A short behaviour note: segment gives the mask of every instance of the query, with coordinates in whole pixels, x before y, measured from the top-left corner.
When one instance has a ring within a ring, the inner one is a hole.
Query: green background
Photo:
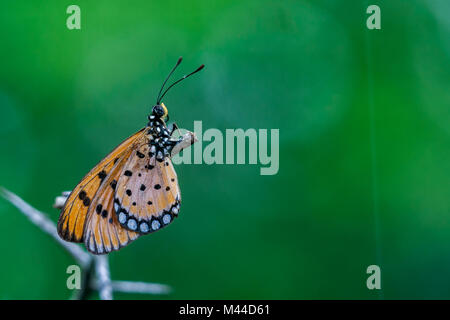
[[[175,290],[167,296],[116,294],[115,298],[228,299],[344,299],[450,298],[450,113],[450,41],[449,2],[445,0],[335,1],[223,1],[12,1],[3,2],[0,14],[0,183],[57,221],[59,213],[51,207],[55,196],[74,187],[81,177],[115,146],[147,123],[146,119],[164,77],[181,54],[185,59],[175,75],[180,76],[204,62],[206,69],[176,88],[164,99],[172,119],[181,127],[192,130],[194,120],[203,120],[203,128],[263,128],[280,130],[280,169],[276,176],[260,176],[260,165],[176,165],[183,197],[180,218],[165,230],[140,239],[109,257],[113,279],[167,283]],[[0,299],[66,299],[71,293],[66,286],[66,267],[75,261],[6,201],[0,198]],[[374,263],[381,267],[382,291],[366,289],[366,268]],[[66,8],[73,3],[81,7],[81,30],[66,29]],[[367,5],[376,3],[381,9],[381,30],[366,29]]]

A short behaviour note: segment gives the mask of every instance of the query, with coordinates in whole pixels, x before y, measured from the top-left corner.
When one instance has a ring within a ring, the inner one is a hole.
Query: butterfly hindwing
[[[126,151],[133,147],[138,140],[144,136],[144,129],[142,129],[128,138],[117,147],[87,174],[74,189],[67,200],[61,212],[57,227],[58,233],[64,240],[75,242],[83,242],[84,228],[88,212],[92,206],[91,205],[101,185],[110,173],[116,162],[123,158]]]
[[[144,234],[156,231],[170,223],[179,213],[181,197],[177,177],[171,161],[169,157],[157,159],[149,144],[143,144],[130,158],[123,170],[118,182],[114,201],[119,223],[126,229]]]

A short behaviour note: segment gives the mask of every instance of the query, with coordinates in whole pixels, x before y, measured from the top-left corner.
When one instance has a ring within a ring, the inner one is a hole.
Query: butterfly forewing
[[[88,211],[92,208],[91,204],[99,189],[102,182],[106,179],[116,162],[125,157],[127,150],[132,149],[136,142],[144,136],[144,129],[142,129],[128,138],[117,147],[87,174],[74,189],[67,200],[61,212],[57,227],[58,233],[62,238],[68,241],[79,242],[83,241],[84,228]]]
[[[87,248],[90,252],[97,254],[108,253],[112,251],[117,250],[135,240],[139,235],[138,233],[124,229],[118,222],[116,214],[114,210],[113,201],[118,178],[120,177],[120,173],[132,150],[130,149],[116,164],[100,187],[98,194],[95,198],[89,211],[86,221],[84,236],[84,241]]]

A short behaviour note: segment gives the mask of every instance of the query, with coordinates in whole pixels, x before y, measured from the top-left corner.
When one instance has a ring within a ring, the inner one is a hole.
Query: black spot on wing
[[[101,181],[103,181],[107,175],[105,171],[103,169],[102,171],[98,173],[98,177],[99,177]]]
[[[83,201],[83,205],[85,206],[89,206],[91,201],[89,197],[85,197]]]
[[[139,151],[136,152],[136,153],[138,157],[142,159],[143,157],[144,159],[145,155]]]

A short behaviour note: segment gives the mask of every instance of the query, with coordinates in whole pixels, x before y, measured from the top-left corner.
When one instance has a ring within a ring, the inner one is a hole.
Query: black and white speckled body
[[[159,118],[152,114],[149,118],[149,122],[147,126],[147,133],[150,137],[149,142],[151,156],[156,155],[156,160],[160,162],[164,161],[164,158],[169,157],[173,148],[177,142],[181,140],[175,140],[171,138],[172,132],[168,129],[163,121]]]

